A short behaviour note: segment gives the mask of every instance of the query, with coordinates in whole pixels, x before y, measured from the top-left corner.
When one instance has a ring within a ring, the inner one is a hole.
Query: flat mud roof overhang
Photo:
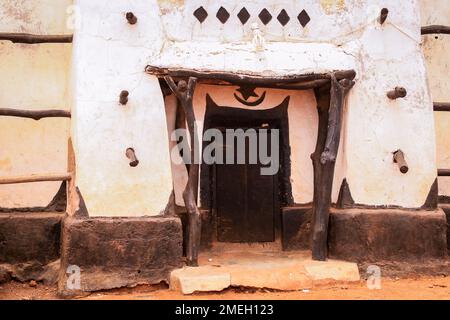
[[[330,84],[333,73],[338,81],[345,79],[352,80],[357,76],[355,70],[342,70],[332,71],[325,73],[292,74],[279,76],[219,71],[200,70],[177,68],[165,68],[156,66],[148,65],[145,70],[147,74],[156,75],[159,79],[168,76],[174,79],[186,79],[192,77],[197,78],[199,83],[203,84],[226,85],[241,85],[250,84],[254,86],[265,88],[285,89],[290,90],[306,90],[318,88]]]

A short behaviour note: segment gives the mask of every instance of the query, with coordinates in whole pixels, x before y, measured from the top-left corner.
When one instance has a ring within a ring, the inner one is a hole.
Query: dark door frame
[[[212,128],[227,127],[253,127],[262,125],[268,123],[270,128],[280,129],[280,170],[278,174],[278,186],[277,205],[280,210],[282,206],[289,206],[293,204],[292,190],[290,178],[291,174],[291,164],[290,157],[291,153],[289,139],[289,132],[288,109],[290,98],[288,95],[281,104],[270,109],[258,110],[237,108],[217,105],[207,93],[206,98],[206,108],[204,120],[203,133],[207,130]],[[215,166],[202,163],[200,173],[200,201],[202,212],[202,247],[209,247],[215,241],[217,241],[217,213],[215,209],[215,186],[216,182],[214,172]],[[281,215],[276,213],[274,222],[275,228],[275,237],[278,238],[281,226]],[[202,143],[202,152],[207,145]]]

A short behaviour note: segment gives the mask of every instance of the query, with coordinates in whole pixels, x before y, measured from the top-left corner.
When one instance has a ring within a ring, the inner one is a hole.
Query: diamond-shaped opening
[[[217,13],[216,16],[221,23],[224,24],[225,24],[228,19],[229,19],[230,15],[228,11],[223,7],[220,7],[220,8]]]
[[[200,7],[194,11],[193,15],[197,18],[200,23],[203,23],[207,17],[208,15],[207,11],[201,6],[202,7]]]
[[[244,6],[237,15],[237,16],[243,25],[245,25],[248,21],[250,17],[250,15],[246,8]]]
[[[298,15],[298,19],[303,28],[304,27],[309,23],[311,19],[307,12],[305,10],[301,10],[303,11]]]
[[[283,8],[277,17],[278,20],[282,26],[284,26],[289,22],[290,18],[286,11]]]
[[[260,12],[260,14],[258,16],[263,24],[266,25],[272,20],[272,16],[269,11],[265,8]]]

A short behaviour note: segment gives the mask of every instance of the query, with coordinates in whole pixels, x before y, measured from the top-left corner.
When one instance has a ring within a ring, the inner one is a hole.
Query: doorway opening
[[[259,160],[255,163],[249,163],[249,139],[245,139],[245,163],[221,164],[202,164],[200,180],[200,197],[202,212],[202,247],[210,247],[213,242],[250,243],[267,243],[274,242],[281,237],[281,207],[293,204],[290,176],[291,172],[290,165],[289,130],[288,115],[289,97],[285,98],[281,104],[270,109],[262,110],[244,109],[226,106],[218,106],[208,94],[206,100],[206,109],[204,123],[204,131],[211,129],[217,129],[223,132],[229,129],[255,130],[258,149],[265,143],[268,150],[272,150],[271,138],[261,140],[262,134],[270,134],[272,130],[278,130],[278,140],[276,153],[278,166],[276,173],[269,175],[262,174],[261,170],[265,165]],[[225,155],[229,148],[234,148],[233,155],[237,156],[236,143],[230,145],[224,144],[222,148]],[[206,148],[212,142],[202,144],[202,150]]]

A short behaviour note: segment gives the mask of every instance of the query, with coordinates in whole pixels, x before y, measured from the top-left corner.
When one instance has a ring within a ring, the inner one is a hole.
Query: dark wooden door
[[[223,164],[215,166],[216,184],[215,200],[217,217],[217,233],[218,241],[223,242],[273,242],[275,238],[274,222],[276,208],[278,204],[277,179],[277,175],[270,176],[261,174],[260,170],[262,166],[258,160],[258,164],[248,164],[248,139],[246,142],[246,164]],[[259,131],[257,128],[258,136],[258,146],[259,144]],[[236,143],[235,145],[235,155],[236,153]]]

